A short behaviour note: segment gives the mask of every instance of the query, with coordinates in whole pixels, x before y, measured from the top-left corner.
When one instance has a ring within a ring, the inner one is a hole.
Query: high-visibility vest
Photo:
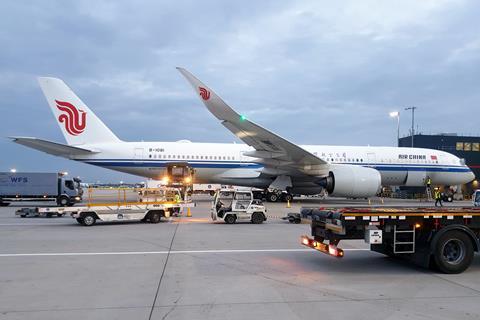
[[[426,183],[427,185],[431,185],[431,180],[432,179],[428,178]]]
[[[435,199],[440,199],[441,198],[440,194],[441,195],[439,191],[435,191],[434,195]]]

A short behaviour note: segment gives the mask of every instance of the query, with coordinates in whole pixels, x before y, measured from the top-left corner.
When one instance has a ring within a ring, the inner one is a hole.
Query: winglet
[[[201,100],[212,114],[220,120],[232,122],[238,121],[242,117],[231,108],[212,90],[197,78],[184,68],[177,67],[177,69],[187,80],[191,85]]]

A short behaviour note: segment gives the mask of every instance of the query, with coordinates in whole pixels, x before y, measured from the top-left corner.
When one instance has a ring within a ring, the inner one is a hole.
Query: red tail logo
[[[208,100],[210,97],[210,92],[206,89],[202,87],[199,87],[199,89],[200,93],[199,93],[203,100]]]
[[[84,132],[86,125],[86,112],[82,110],[77,109],[73,104],[67,102],[55,100],[58,109],[63,112],[58,118],[60,123],[64,123],[66,131],[71,135],[76,136]]]

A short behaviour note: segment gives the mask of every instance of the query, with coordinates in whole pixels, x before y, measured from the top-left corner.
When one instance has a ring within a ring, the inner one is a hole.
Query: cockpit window
[[[460,165],[464,166],[465,165],[466,165],[465,159],[461,158],[460,160],[459,158]]]

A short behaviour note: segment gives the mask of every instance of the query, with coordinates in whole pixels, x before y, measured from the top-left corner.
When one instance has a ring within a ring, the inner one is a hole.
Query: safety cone
[[[371,199],[369,197],[368,201],[368,205],[371,205]]]
[[[291,205],[290,200],[287,200],[287,207],[286,205],[287,208],[291,208]]]
[[[190,207],[188,207],[187,210],[187,217],[191,217],[192,216]]]

